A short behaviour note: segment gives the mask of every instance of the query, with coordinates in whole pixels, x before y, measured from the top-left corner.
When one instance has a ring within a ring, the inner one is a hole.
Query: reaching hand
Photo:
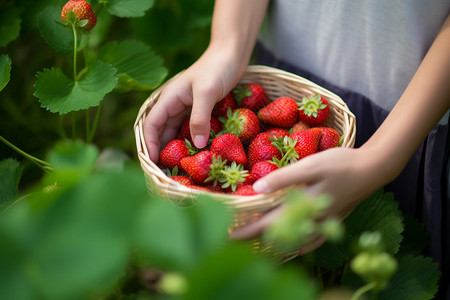
[[[376,156],[369,156],[370,149],[333,148],[304,158],[295,163],[272,172],[254,183],[253,187],[256,192],[269,193],[279,189],[297,185],[305,188],[307,193],[313,196],[321,194],[330,194],[334,200],[323,217],[333,216],[343,219],[363,200],[384,184],[382,175],[377,173]],[[231,238],[238,239],[248,239],[259,235],[277,218],[281,215],[283,205],[266,215],[256,222],[237,230],[232,233]],[[324,239],[319,237],[310,244],[302,247],[302,253],[306,253],[315,249],[323,243]]]
[[[218,47],[210,47],[197,62],[167,85],[163,90],[158,100],[147,116],[144,122],[144,134],[151,160],[157,162],[160,148],[176,137],[176,135],[183,120],[190,114],[190,128],[194,143],[199,148],[203,148],[206,144],[209,136],[211,112],[216,102],[220,101],[237,83],[244,70],[230,52]]]

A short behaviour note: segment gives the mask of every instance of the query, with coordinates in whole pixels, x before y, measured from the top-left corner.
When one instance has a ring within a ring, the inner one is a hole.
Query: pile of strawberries
[[[182,184],[192,188],[223,193],[232,193],[238,195],[255,195],[252,186],[253,182],[273,171],[320,151],[339,146],[342,138],[336,129],[323,125],[329,116],[330,108],[327,100],[318,94],[305,97],[298,103],[290,97],[281,97],[271,102],[264,90],[258,83],[241,84],[215,105],[210,121],[211,129],[210,139],[207,146],[202,149],[195,149],[191,138],[188,117],[182,124],[177,138],[169,142],[162,150],[159,157],[159,167],[167,171],[168,176]]]

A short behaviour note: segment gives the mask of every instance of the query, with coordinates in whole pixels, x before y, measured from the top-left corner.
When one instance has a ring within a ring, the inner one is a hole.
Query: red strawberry
[[[318,126],[322,124],[327,120],[330,110],[328,102],[325,98],[318,94],[314,95],[307,97],[303,97],[303,99],[299,106],[299,119],[310,126]]]
[[[172,169],[175,167],[182,168],[180,163],[181,159],[192,154],[192,152],[190,151],[186,141],[180,139],[176,139],[169,142],[161,151],[159,155],[159,162],[162,167],[166,167]]]
[[[264,90],[261,85],[254,83],[250,83],[246,84],[240,84],[232,91],[237,102],[238,107],[251,109],[252,111],[257,112],[261,108],[268,104],[270,101]]]
[[[265,123],[281,127],[291,127],[297,122],[298,118],[298,106],[295,100],[291,98],[287,97],[281,97],[259,110],[258,115],[259,119]]]
[[[321,131],[321,137],[318,151],[322,151],[331,148],[338,147],[340,142],[341,137],[338,131],[333,128],[329,127],[317,127],[319,128],[317,129]]]
[[[289,134],[290,133],[286,130],[282,128],[280,128],[274,127],[269,129],[265,131],[269,133],[275,138],[279,138],[279,137],[283,138],[284,136],[288,136]]]
[[[200,152],[193,156],[187,156],[181,159],[181,166],[186,173],[197,183],[204,183],[208,177],[211,170],[212,159],[213,155],[209,150],[205,150]]]
[[[311,128],[311,127],[302,121],[297,122],[293,127],[292,127],[290,132],[292,133],[292,132],[305,130]]]
[[[257,195],[258,193],[254,191],[252,185],[248,184],[245,184],[240,187],[234,192],[232,193],[235,195],[248,196]]]
[[[223,160],[227,160],[230,164],[234,160],[237,164],[246,165],[247,163],[247,157],[243,146],[241,141],[235,134],[226,133],[225,134],[215,137],[212,142],[210,151],[214,154],[220,156]]]
[[[316,130],[315,128],[311,128],[306,130],[294,132],[289,136],[295,143],[294,147],[296,152],[299,156],[299,159],[303,158],[314,153],[318,152],[321,135],[320,131]]]
[[[194,183],[189,177],[182,175],[178,175],[170,177],[172,179],[183,185],[188,186],[190,186],[194,184]]]
[[[260,133],[260,129],[259,122],[257,115],[251,110],[246,108],[238,108],[233,111],[232,112],[230,108],[227,112],[227,117],[222,117],[218,119],[224,124],[224,131],[238,136],[243,144],[253,139],[256,135]]]
[[[183,122],[180,128],[177,138],[180,139],[187,139],[192,145],[193,143],[192,138],[190,132],[190,119],[186,118]],[[214,134],[218,134],[223,128],[223,124],[216,118],[215,117],[211,117],[210,122],[210,127]]]
[[[229,107],[232,111],[233,110],[237,107],[237,103],[231,92],[230,92],[222,99],[217,103],[215,105],[212,112],[212,116],[217,118],[226,116]]]
[[[263,160],[265,161],[260,161],[254,164],[252,168],[251,169],[251,173],[253,176],[255,181],[261,178],[271,172],[279,168],[276,163],[272,162],[269,160]]]
[[[83,27],[87,31],[91,30],[95,26],[97,22],[97,18],[95,14],[91,5],[87,2],[83,0],[69,0],[63,7],[61,11],[61,20],[69,24],[74,23],[72,22],[77,22],[79,27]],[[76,19],[71,21],[70,12],[73,12]],[[87,20],[86,24],[81,23],[79,22],[83,20]]]
[[[248,167],[251,168],[256,163],[260,161],[273,159],[271,158],[275,157],[281,160],[282,154],[280,150],[277,146],[273,144],[273,137],[269,132],[265,132],[257,135],[250,143],[247,151]]]

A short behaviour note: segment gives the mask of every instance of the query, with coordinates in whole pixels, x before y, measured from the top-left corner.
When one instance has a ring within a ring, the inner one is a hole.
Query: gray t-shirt
[[[411,79],[450,11],[450,0],[363,0],[359,1],[333,0],[274,0],[269,7],[268,16],[260,37],[261,42],[278,57],[298,67],[308,71],[336,85],[365,95],[384,109],[391,110]]]

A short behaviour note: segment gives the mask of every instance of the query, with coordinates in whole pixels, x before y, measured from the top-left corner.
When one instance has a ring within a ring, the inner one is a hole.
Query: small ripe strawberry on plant
[[[223,117],[225,117],[229,107],[232,111],[233,110],[237,107],[237,103],[231,92],[230,91],[225,97],[215,104],[215,105],[212,112],[212,116],[216,118]]]
[[[256,135],[260,133],[259,120],[257,116],[252,110],[245,108],[238,108],[233,111],[230,108],[227,112],[227,117],[220,117],[219,119],[223,124],[224,132],[233,134],[239,137],[242,143],[244,144],[252,140]]]
[[[190,131],[190,118],[186,118],[181,125],[177,138],[180,139],[187,139],[192,145],[193,143]],[[211,117],[210,122],[210,128],[212,132],[209,133],[212,135],[218,134],[223,128],[223,125],[217,118],[213,117]]]
[[[327,119],[329,115],[330,109],[328,102],[325,98],[318,94],[314,95],[311,95],[307,97],[303,97],[303,99],[299,106],[299,119],[305,123],[312,127],[315,126],[319,126],[323,124]]]
[[[257,112],[261,108],[268,104],[270,102],[269,98],[266,94],[262,86],[256,83],[250,83],[246,84],[240,84],[234,88],[232,92],[237,102],[238,107],[251,109],[252,111]]]
[[[313,154],[317,152],[319,148],[319,146],[321,135],[320,131],[313,128],[311,128],[306,130],[294,132],[289,136],[295,143],[294,148],[300,159]]]
[[[280,97],[259,110],[258,115],[259,119],[265,123],[268,124],[280,127],[290,128],[297,122],[298,118],[298,105],[296,101],[289,97]]]
[[[282,153],[279,147],[274,143],[274,139],[272,135],[268,132],[264,132],[257,135],[250,143],[247,150],[248,168],[252,168],[254,164],[260,161],[269,160],[275,157],[281,160],[282,156]]]
[[[244,148],[240,139],[235,134],[225,133],[214,138],[212,142],[210,151],[217,156],[220,156],[223,160],[227,160],[230,163],[234,161],[238,164],[245,165],[247,164],[247,157]]]
[[[61,11],[61,20],[67,24],[72,24],[76,23],[78,27],[82,27],[87,31],[91,30],[97,23],[97,18],[95,14],[91,5],[87,2],[83,0],[69,0],[63,7]],[[72,14],[75,17],[71,17]]]
[[[195,154],[195,151],[191,145],[187,140],[176,139],[169,142],[161,151],[159,155],[159,163],[162,167],[166,167],[172,169],[175,167],[181,168],[180,162],[182,158]]]

